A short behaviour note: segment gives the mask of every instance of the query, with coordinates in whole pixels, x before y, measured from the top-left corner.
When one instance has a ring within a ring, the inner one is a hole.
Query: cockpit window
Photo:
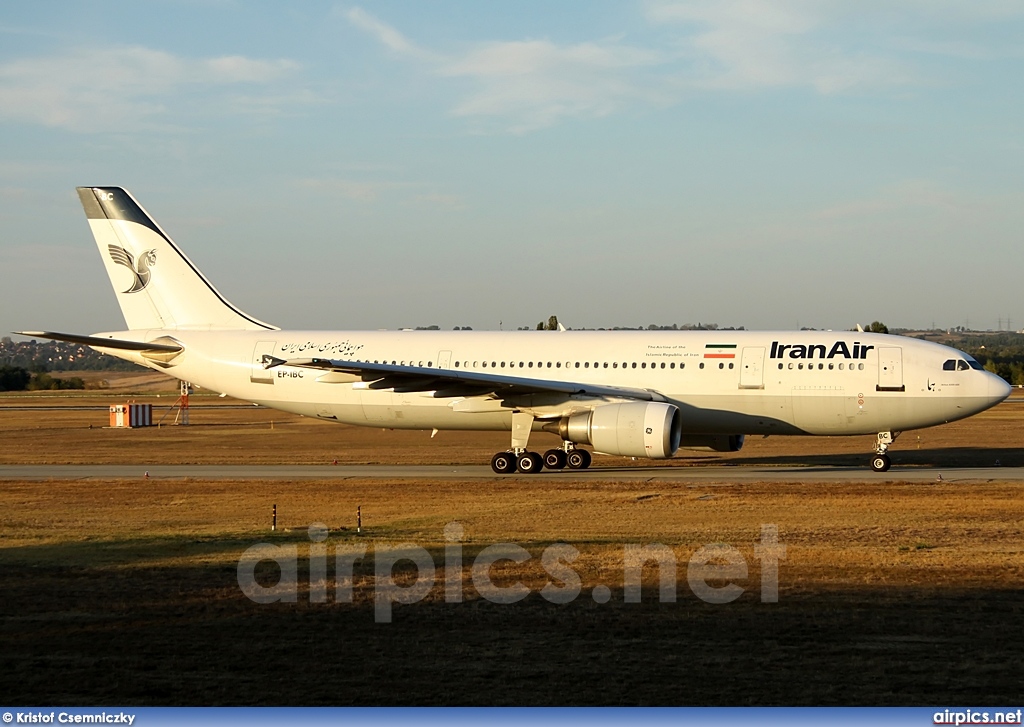
[[[946,371],[964,371],[972,369],[979,370],[983,370],[982,365],[972,358],[965,359],[950,359],[945,361],[942,368]]]

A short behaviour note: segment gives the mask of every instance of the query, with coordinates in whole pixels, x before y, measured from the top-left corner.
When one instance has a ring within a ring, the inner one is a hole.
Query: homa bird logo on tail
[[[151,277],[151,268],[156,262],[156,253],[153,249],[145,251],[139,258],[137,266],[131,253],[119,246],[110,244],[108,250],[111,259],[117,264],[127,267],[133,274],[135,279],[131,287],[123,292],[132,293],[141,291],[149,284]]]

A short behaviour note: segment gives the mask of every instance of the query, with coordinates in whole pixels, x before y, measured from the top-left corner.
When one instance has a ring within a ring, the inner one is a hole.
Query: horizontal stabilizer
[[[179,344],[174,344],[132,341],[95,336],[39,331],[25,331],[23,332],[13,332],[17,335],[74,343],[103,348],[139,351],[181,352],[184,348]],[[168,340],[165,336],[164,340]]]

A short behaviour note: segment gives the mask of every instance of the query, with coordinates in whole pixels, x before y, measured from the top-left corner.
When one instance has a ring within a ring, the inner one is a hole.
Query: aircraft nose
[[[994,374],[988,373],[988,397],[993,405],[1000,403],[1010,395],[1012,388],[1003,378]]]

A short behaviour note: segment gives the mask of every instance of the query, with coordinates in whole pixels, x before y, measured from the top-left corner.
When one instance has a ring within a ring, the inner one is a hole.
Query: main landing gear
[[[875,454],[871,458],[870,464],[872,469],[876,472],[886,472],[891,466],[891,461],[887,453],[888,448],[896,439],[900,434],[900,432],[885,431],[877,434]]]
[[[514,451],[500,452],[494,455],[491,461],[491,467],[497,474],[511,474],[517,472],[524,474],[530,474],[539,472],[545,468],[552,470],[571,469],[585,469],[589,467],[592,461],[592,456],[587,450],[575,448],[574,444],[570,442],[563,442],[563,448],[548,450],[542,455],[524,450],[518,452]]]
[[[518,411],[513,413],[512,436],[510,451],[500,452],[494,455],[490,465],[496,474],[511,474],[515,472],[530,474],[540,472],[545,468],[559,470],[567,467],[571,469],[585,469],[590,466],[592,459],[588,451],[576,448],[574,443],[564,440],[561,448],[547,450],[543,456],[526,450],[534,419],[533,415]]]

